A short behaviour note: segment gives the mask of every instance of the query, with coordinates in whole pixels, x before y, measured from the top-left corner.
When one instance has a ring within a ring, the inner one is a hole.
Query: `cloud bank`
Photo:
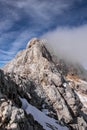
[[[42,38],[44,38],[48,40],[49,47],[51,44],[52,49],[53,47],[54,52],[56,55],[60,55],[67,58],[68,59],[80,62],[83,65],[87,68],[87,25],[83,25],[85,26],[81,26],[76,28],[58,28],[55,30],[51,32],[51,31],[42,36]]]
[[[87,24],[87,16],[85,12],[87,12],[87,0],[44,0],[43,1],[39,0],[0,0],[0,66],[13,58],[17,52],[21,49],[25,48],[26,45],[29,40],[33,37],[38,37],[51,30],[52,30],[57,27],[60,28],[60,27],[73,26],[79,26],[85,23],[86,22]],[[4,51],[8,53],[8,55],[5,54],[7,53],[1,53]],[[12,50],[12,54],[10,53]]]
[[[14,56],[19,50],[24,48],[28,41],[30,39],[34,36],[36,36],[40,35],[43,31],[53,24],[52,18],[59,14],[61,14],[63,9],[68,9],[66,8],[70,5],[67,0],[65,3],[63,0],[56,1],[58,0],[54,0],[48,1],[50,0],[45,0],[41,2],[40,0],[14,0],[16,1],[8,0],[10,1],[5,0],[1,0],[0,3],[0,56],[0,65],[4,64],[5,63],[14,57]],[[45,23],[47,24],[44,24]],[[10,53],[11,52],[13,53]]]

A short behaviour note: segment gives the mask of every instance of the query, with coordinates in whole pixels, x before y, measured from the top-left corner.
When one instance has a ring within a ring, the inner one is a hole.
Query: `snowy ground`
[[[69,130],[66,126],[64,127],[58,124],[58,122],[54,119],[49,117],[35,107],[29,104],[26,99],[22,98],[20,98],[20,99],[22,103],[22,108],[27,112],[25,113],[30,114],[34,117],[34,121],[35,120],[42,126],[44,126],[42,127],[46,130]]]

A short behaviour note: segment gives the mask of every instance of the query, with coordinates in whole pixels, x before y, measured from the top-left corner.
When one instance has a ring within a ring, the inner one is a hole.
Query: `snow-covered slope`
[[[26,99],[24,98],[20,98],[20,99],[22,103],[22,108],[27,112],[25,113],[33,115],[34,119],[41,125],[42,125],[45,130],[70,130],[68,128],[64,126],[64,127],[58,124],[58,121],[54,119],[47,116],[42,112],[35,107],[28,103]]]

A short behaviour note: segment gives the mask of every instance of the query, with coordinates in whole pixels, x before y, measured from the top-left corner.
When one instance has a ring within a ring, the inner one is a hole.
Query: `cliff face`
[[[34,119],[32,115],[31,114],[27,115],[26,114],[22,108],[21,109],[22,104],[19,97],[17,90],[17,84],[13,81],[11,79],[8,75],[4,74],[4,73],[1,69],[0,72],[0,130],[29,130],[27,129],[32,130],[36,129],[35,130],[39,129],[43,130],[42,126],[39,125],[38,122],[34,121]]]
[[[27,126],[27,130],[28,130],[31,125],[32,124],[28,124],[31,122],[31,117],[27,115],[30,113],[33,115],[33,120],[32,118],[33,125],[31,130],[36,128],[39,130],[43,129],[50,130],[55,130],[59,129],[60,130],[64,128],[64,130],[66,129],[81,130],[86,130],[87,128],[87,98],[86,100],[87,94],[87,82],[82,79],[86,79],[86,74],[84,69],[78,65],[67,63],[63,60],[55,60],[55,59],[50,53],[47,49],[43,40],[41,40],[34,38],[28,44],[25,50],[19,52],[13,60],[3,67],[4,75],[6,75],[10,78],[2,83],[0,87],[2,91],[3,85],[7,89],[0,92],[3,94],[7,97],[7,100],[11,100],[14,106],[17,111],[21,110],[23,113],[23,118],[24,128],[26,129],[25,125]],[[68,127],[63,127],[60,125],[60,128],[56,123],[52,124],[51,125],[51,121],[42,124],[40,121],[43,119],[44,115],[42,116],[41,120],[37,120],[37,118],[29,111],[31,106],[27,104],[28,103],[34,106],[39,110],[43,112],[47,115],[47,119],[51,117],[57,120],[59,124],[62,124]],[[22,128],[20,126],[18,123],[18,119],[16,122],[18,125],[18,130]],[[8,129],[7,125],[8,126],[9,122],[8,121],[6,125],[4,128]],[[34,118],[39,123],[35,123]],[[11,80],[12,84],[12,87],[10,81],[8,80]],[[3,84],[7,84],[8,82],[8,86],[5,85]],[[1,117],[1,123],[2,121],[2,115]],[[1,82],[3,80],[2,79],[0,79]],[[5,76],[3,76],[3,79],[4,79]],[[25,120],[27,120],[26,122],[25,124]],[[0,109],[2,108],[1,106]],[[1,127],[3,126],[2,124]]]

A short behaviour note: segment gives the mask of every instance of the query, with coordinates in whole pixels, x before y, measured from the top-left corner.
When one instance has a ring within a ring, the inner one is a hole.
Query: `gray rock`
[[[47,104],[45,106],[54,113],[55,113],[57,119],[62,123],[66,125],[67,124],[71,129],[78,130],[86,130],[87,126],[87,121],[85,117],[87,114],[86,115],[87,107],[85,111],[84,110],[84,105],[81,101],[77,93],[80,91],[83,93],[83,91],[82,87],[80,87],[82,89],[77,89],[78,87],[77,85],[79,84],[79,86],[84,86],[85,90],[84,91],[86,90],[86,85],[84,82],[80,83],[79,81],[85,78],[86,76],[85,72],[84,74],[84,69],[78,65],[67,62],[64,60],[55,61],[54,59],[49,52],[46,47],[41,40],[34,38],[28,44],[25,50],[19,52],[13,60],[3,67],[4,72],[7,76],[8,74],[10,78],[17,86],[13,85],[9,88],[9,84],[7,87],[8,89],[2,91],[6,94],[6,91],[9,91],[13,90],[14,88],[14,94],[11,91],[11,98],[16,97],[13,95],[19,94],[21,97],[25,97],[29,102],[41,110],[43,104]],[[19,119],[23,119],[24,115],[23,111],[21,109],[20,115],[20,117],[12,117],[12,119],[19,121]],[[18,115],[18,113],[20,109],[16,109],[15,108],[14,113]],[[18,124],[14,124],[12,126],[14,127]],[[15,102],[17,102],[18,98],[16,98]],[[6,80],[5,82],[4,80],[5,85],[7,84]],[[34,129],[38,129],[35,126]],[[20,104],[20,100],[19,102],[18,106]],[[81,72],[83,72],[82,76]],[[15,123],[14,121],[11,123]],[[30,128],[31,130],[34,128]]]
[[[33,116],[32,119],[30,115],[29,118],[24,111],[24,110],[20,108],[21,106],[21,102],[19,98],[19,94],[17,92],[17,85],[6,75],[4,75],[3,71],[0,70],[0,130],[33,130],[37,129],[35,130],[41,130],[39,129],[43,130],[43,129],[38,123],[34,121]],[[32,120],[32,123],[29,121]]]

